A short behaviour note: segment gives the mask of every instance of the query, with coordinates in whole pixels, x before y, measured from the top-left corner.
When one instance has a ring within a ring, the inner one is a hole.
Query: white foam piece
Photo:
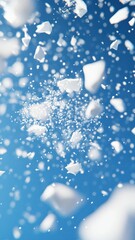
[[[120,22],[128,18],[129,12],[129,11],[128,7],[125,7],[121,9],[116,12],[109,20],[109,21],[111,24],[115,24]]]
[[[135,186],[126,185],[122,188],[118,189],[116,189],[108,201],[100,207],[93,213],[87,217],[85,219],[81,224],[79,228],[79,232],[80,238],[82,240],[125,240],[133,240],[134,238],[135,210]]]
[[[105,61],[103,60],[99,60],[101,61],[94,62],[83,66],[83,70],[85,79],[85,87],[90,93],[95,94],[99,88],[101,84],[103,81],[103,79],[102,79],[105,69]]]
[[[76,13],[78,17],[82,18],[87,12],[87,7],[86,3],[82,0],[75,0],[75,6],[74,13]]]
[[[135,22],[135,17],[134,17],[128,22],[130,26],[134,26]]]
[[[36,136],[40,136],[45,134],[46,130],[46,127],[45,126],[41,126],[37,124],[34,124],[30,126],[27,130],[29,134],[35,134]]]
[[[14,76],[18,77],[23,75],[24,67],[23,63],[18,61],[16,62],[12,65],[12,66],[8,68],[8,72],[13,74]]]
[[[58,87],[62,93],[65,92],[69,93],[70,94],[74,92],[80,92],[82,85],[82,80],[79,78],[73,79],[71,78],[67,79],[68,78],[61,80],[57,82],[57,85]]]
[[[120,98],[112,98],[110,101],[110,103],[117,111],[121,113],[125,111],[125,105],[124,101]]]
[[[54,229],[56,222],[56,216],[53,214],[51,213],[49,214],[44,218],[39,227],[39,230],[42,232],[47,232]]]
[[[98,117],[99,117],[103,110],[103,107],[99,101],[100,100],[92,100],[88,105],[85,112],[85,115],[87,119]]]
[[[39,62],[43,63],[45,59],[45,53],[43,47],[39,46],[38,45],[35,51],[34,58],[35,59],[39,61]]]
[[[110,49],[118,50],[118,47],[120,43],[120,40],[116,40],[112,42],[110,46]]]
[[[120,153],[123,149],[123,148],[122,144],[118,141],[113,141],[112,140],[111,145],[114,149],[116,153]]]
[[[18,39],[16,38],[0,38],[0,57],[6,59],[12,56],[17,56],[20,52],[20,43]]]
[[[134,44],[129,40],[125,40],[124,44],[127,49],[128,50],[132,52],[134,49]]]
[[[72,159],[71,162],[65,167],[68,172],[66,172],[72,174],[76,176],[76,173],[77,175],[80,171],[80,173],[84,173],[84,171],[83,171],[81,163],[77,162],[74,162]]]
[[[59,214],[63,216],[67,216],[73,214],[76,209],[81,205],[81,202],[82,196],[77,192],[73,189],[63,184],[59,183],[53,183],[46,188],[41,196],[41,200],[43,201],[47,201]]]
[[[16,0],[8,0],[3,2],[5,3],[1,4],[3,5],[4,13],[4,17],[8,22],[11,26],[15,28],[20,27],[26,23],[31,16],[33,12],[34,8],[34,1],[32,0],[23,0],[20,5],[20,1]]]
[[[76,131],[72,133],[72,135],[70,139],[71,146],[74,148],[78,146],[79,143],[82,139],[82,135],[80,131],[76,130]]]
[[[38,25],[37,26],[36,33],[45,33],[49,35],[51,34],[52,30],[52,26],[49,21],[44,22],[42,24]]]
[[[47,119],[49,115],[51,110],[51,106],[50,102],[41,102],[43,103],[38,103],[30,105],[28,109],[29,115],[36,120],[41,120],[43,121]]]

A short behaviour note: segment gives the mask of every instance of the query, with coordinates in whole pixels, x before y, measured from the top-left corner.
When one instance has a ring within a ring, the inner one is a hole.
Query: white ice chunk
[[[134,17],[128,22],[130,26],[134,26],[135,22],[135,17]]]
[[[19,54],[20,50],[20,44],[18,39],[16,38],[0,38],[0,57],[1,57],[5,59],[6,59],[12,56],[17,56]]]
[[[86,118],[88,119],[96,117],[99,117],[103,110],[103,107],[99,101],[100,100],[92,100],[88,105],[86,109],[85,114]]]
[[[29,127],[27,131],[28,131],[29,134],[35,134],[36,136],[40,136],[45,134],[46,130],[46,127],[45,126],[41,126],[37,124],[33,124],[33,125]]]
[[[66,172],[74,175],[75,175],[79,173],[80,172],[82,174],[85,172],[83,171],[81,163],[77,162],[73,163],[75,162],[72,160],[71,161],[65,168],[66,168],[68,172]]]
[[[37,26],[36,33],[45,33],[49,35],[51,34],[52,30],[52,26],[49,21],[44,22],[42,24],[38,25]]]
[[[5,171],[0,170],[0,176],[2,176],[5,172]]]
[[[123,148],[122,144],[118,141],[113,141],[112,140],[111,145],[114,149],[116,153],[120,153],[123,149]]]
[[[79,230],[80,240],[133,240],[135,235],[135,229],[134,231],[135,221],[135,186],[127,185],[126,185],[122,188],[116,189],[112,195],[109,200],[100,207],[93,213],[84,219],[81,224],[79,228]]]
[[[51,109],[50,110],[51,106],[50,102],[43,102],[41,103],[33,104],[29,106],[28,111],[30,116],[36,120],[41,120],[43,121],[47,119],[50,113]]]
[[[125,47],[128,48],[126,49],[132,52],[134,49],[134,44],[129,40],[125,40],[124,45],[125,43]]]
[[[78,14],[76,15],[79,16],[81,19],[87,12],[87,7],[86,3],[82,0],[75,0],[75,6],[74,13]]]
[[[35,51],[34,58],[35,59],[39,61],[39,62],[43,63],[45,59],[45,52],[43,48],[44,47],[38,46],[37,47]]]
[[[67,216],[72,214],[81,204],[81,202],[82,196],[77,192],[73,189],[63,184],[59,183],[53,183],[46,188],[41,196],[41,200],[43,201],[47,201],[57,212],[63,216]]]
[[[47,215],[41,223],[39,227],[39,230],[42,232],[47,232],[54,229],[56,222],[56,216],[53,214],[51,213]]]
[[[128,7],[125,7],[121,9],[116,12],[109,20],[111,24],[115,24],[120,22],[128,18],[129,12],[129,11]]]
[[[77,39],[73,36],[71,39],[70,45],[71,44],[73,46],[75,46],[77,42]]]
[[[10,25],[16,28],[16,27],[20,27],[26,23],[32,14],[32,13],[34,9],[34,1],[32,0],[24,0],[20,2],[21,1],[15,0],[6,0],[8,1],[3,1],[3,4],[2,4],[4,11],[4,17],[8,22]]]
[[[28,30],[26,26],[23,28],[24,34],[24,38],[23,36],[22,41],[26,49],[28,47],[31,39],[30,35],[27,33]]]
[[[6,112],[7,108],[6,104],[0,104],[0,116],[4,115]]]
[[[118,47],[120,43],[120,40],[115,40],[115,41],[111,43],[110,48],[111,49],[118,50]]]
[[[66,77],[66,79],[58,81],[57,84],[57,85],[62,93],[65,91],[70,94],[74,92],[80,92],[82,85],[82,80],[79,78],[73,79],[71,78],[67,79]]]
[[[70,139],[70,142],[73,148],[77,147],[82,138],[82,135],[80,131],[76,130],[76,131],[72,133],[72,135]]]
[[[3,147],[0,147],[0,155],[4,155],[7,151],[7,149]]]
[[[8,72],[13,74],[14,76],[18,77],[23,75],[24,67],[23,63],[18,61],[16,62],[12,65],[12,66],[8,68]]]
[[[125,105],[124,101],[120,98],[112,98],[110,101],[110,103],[117,111],[121,113],[125,111]]]
[[[93,94],[95,94],[103,81],[102,77],[104,73],[105,67],[105,61],[103,60],[102,60],[83,66],[83,70],[85,79],[85,88]]]
[[[131,131],[135,136],[135,126]]]

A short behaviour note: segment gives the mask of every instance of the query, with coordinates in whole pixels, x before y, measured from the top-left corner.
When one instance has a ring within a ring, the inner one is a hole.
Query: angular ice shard
[[[125,4],[133,0],[118,0],[123,4]]]
[[[43,102],[41,103],[33,104],[29,106],[28,111],[29,115],[36,120],[41,120],[43,121],[47,119],[50,113],[51,109],[50,110],[51,106],[50,102]]]
[[[0,104],[0,116],[4,115],[6,112],[7,108],[6,104]]]
[[[82,137],[82,135],[80,131],[76,130],[76,131],[72,133],[72,135],[70,139],[70,142],[73,148],[77,147],[78,143],[81,141]]]
[[[23,36],[22,41],[26,49],[28,47],[31,39],[30,35],[27,33],[28,29],[27,30],[26,25],[23,29],[24,33],[24,38]]]
[[[113,141],[112,140],[111,145],[114,149],[116,153],[120,153],[123,149],[123,148],[122,144],[118,141]]]
[[[116,12],[109,20],[111,24],[115,24],[120,22],[128,18],[129,12],[129,11],[128,7],[125,7],[121,9]]]
[[[125,47],[128,48],[126,49],[132,52],[134,49],[134,44],[129,40],[125,40],[124,45],[125,43]]]
[[[81,224],[79,228],[79,230],[80,240],[133,240],[135,235],[135,229],[134,231],[135,221],[135,186],[130,185],[126,185],[119,189],[117,188],[112,195],[109,200],[93,213],[84,219]]]
[[[42,232],[47,232],[51,230],[53,230],[54,226],[55,228],[56,220],[56,216],[53,214],[51,213],[47,215],[41,223],[39,227],[39,230]]]
[[[115,40],[115,41],[111,43],[110,48],[111,49],[117,50],[120,43],[120,40]]]
[[[25,0],[21,1],[21,3],[17,0],[6,0],[8,1],[3,1],[2,4],[1,4],[4,10],[4,17],[8,22],[11,26],[15,28],[20,27],[26,23],[31,16],[33,12],[34,8],[34,0]]]
[[[135,126],[131,131],[135,136]]]
[[[60,215],[65,216],[71,215],[81,205],[82,201],[81,202],[82,197],[80,194],[73,189],[63,184],[59,183],[53,183],[46,188],[41,196],[41,200],[43,201],[47,201]]]
[[[84,171],[83,171],[81,163],[77,162],[74,162],[72,159],[71,162],[64,168],[66,168],[68,172],[66,172],[74,175],[75,175],[79,173],[80,171],[80,173],[84,173]]]
[[[45,53],[43,47],[39,46],[38,45],[35,51],[34,58],[35,59],[39,61],[39,62],[43,63],[45,59]]]
[[[90,93],[95,94],[103,81],[102,77],[103,77],[104,72],[105,68],[105,61],[103,60],[101,60],[99,61],[85,65],[84,64],[83,69],[85,80],[85,87]]]
[[[37,28],[36,33],[45,33],[49,35],[51,34],[52,30],[52,26],[49,21],[44,22],[42,24],[38,25],[37,24]]]
[[[36,136],[40,136],[45,134],[46,130],[46,127],[45,126],[41,126],[37,124],[34,124],[30,126],[27,131],[28,131],[29,134],[35,134]]]
[[[71,78],[67,79],[66,77],[66,79],[58,81],[57,84],[57,85],[62,93],[66,91],[66,92],[70,94],[74,92],[80,92],[82,85],[82,80],[79,78],[73,79]]]
[[[21,236],[21,228],[15,227],[13,229],[13,235],[14,239],[19,239]]]
[[[94,118],[95,117],[99,117],[103,110],[103,107],[99,101],[100,100],[92,100],[89,104],[86,109],[85,115],[87,119]]]
[[[135,22],[135,17],[134,17],[128,22],[130,26],[134,26]]]
[[[75,0],[75,7],[74,11],[77,15],[78,16],[81,18],[87,13],[87,7],[86,3],[82,0]]]
[[[125,105],[124,101],[120,98],[112,98],[110,101],[110,103],[117,111],[121,113],[125,111]]]

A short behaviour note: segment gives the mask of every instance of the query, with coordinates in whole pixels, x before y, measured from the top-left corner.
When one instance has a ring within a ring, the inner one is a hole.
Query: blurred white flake
[[[110,103],[117,111],[121,113],[125,111],[125,105],[124,101],[120,98],[112,98],[110,101]]]
[[[56,216],[53,214],[51,213],[47,215],[41,223],[39,227],[39,230],[42,232],[47,232],[54,229],[56,222]]]
[[[65,91],[70,94],[74,92],[80,92],[82,85],[82,80],[78,78],[74,79],[71,78],[67,79],[68,78],[61,80],[57,82],[57,85],[62,93]]]
[[[45,134],[46,130],[46,127],[38,125],[39,124],[34,124],[27,129],[27,130],[29,134],[35,134],[36,136],[40,136]]]
[[[100,104],[99,100],[92,100],[88,105],[86,109],[85,115],[87,119],[97,117],[99,117],[103,110],[103,106]]]
[[[81,163],[77,162],[74,162],[72,159],[71,162],[65,167],[68,172],[66,172],[74,175],[75,175],[79,173],[80,172],[82,174],[85,172],[83,171]]]
[[[82,138],[82,135],[80,131],[76,130],[76,131],[72,133],[72,135],[70,139],[71,146],[74,148],[77,147]]]
[[[112,140],[111,145],[114,149],[117,154],[120,153],[123,149],[123,148],[122,144],[118,141],[113,141]]]
[[[51,34],[52,30],[52,26],[49,21],[44,22],[42,24],[38,25],[37,26],[36,33],[45,33],[49,35]]]
[[[81,19],[87,12],[87,7],[86,3],[82,0],[75,0],[75,6],[74,13],[78,14],[76,15],[79,16]]]
[[[109,20],[111,24],[115,24],[120,22],[128,18],[129,12],[129,11],[128,7],[125,7],[121,9],[116,12]]]
[[[39,46],[38,45],[35,51],[34,58],[35,59],[39,61],[39,62],[43,63],[45,59],[45,53],[43,47]]]
[[[110,46],[110,49],[118,50],[118,47],[120,43],[120,40],[116,40],[112,42]]]

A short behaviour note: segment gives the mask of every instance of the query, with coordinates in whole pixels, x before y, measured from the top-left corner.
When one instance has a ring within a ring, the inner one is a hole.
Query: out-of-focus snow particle
[[[20,78],[18,83],[19,85],[19,87],[23,88],[27,85],[28,81],[28,78],[24,77],[26,78]]]
[[[67,46],[67,42],[63,39],[64,36],[61,32],[59,35],[59,40],[58,38],[57,45],[60,47],[66,47]]]
[[[73,36],[71,39],[70,45],[71,44],[73,46],[75,46],[77,42],[77,39]]]
[[[107,196],[109,194],[104,190],[102,190],[101,193],[103,196]]]
[[[90,148],[88,152],[88,157],[93,161],[97,161],[101,159],[101,148],[98,143],[94,142],[90,142]]]
[[[97,240],[133,240],[134,238],[134,228],[135,206],[135,186],[129,185],[125,185],[121,188],[117,188],[112,195],[109,200],[100,207],[93,213],[83,220],[79,228],[79,235],[81,240],[88,240],[92,239]]]
[[[131,131],[135,136],[135,126]]]
[[[27,156],[29,159],[33,159],[35,155],[35,152],[29,152],[27,155]]]
[[[125,40],[124,45],[125,43],[125,47],[128,48],[126,49],[132,52],[134,50],[134,46],[132,42],[129,40]]]
[[[118,47],[120,43],[120,40],[115,40],[115,41],[111,43],[110,48],[111,49],[118,50]]]
[[[27,33],[28,30],[26,26],[23,28],[24,34],[24,38],[23,36],[22,41],[26,49],[28,47],[31,39],[30,35]]]
[[[75,0],[75,6],[74,13],[76,13],[78,17],[82,18],[87,12],[87,7],[86,3],[82,0]]]
[[[20,44],[18,39],[16,38],[0,38],[0,57],[1,57],[5,59],[6,59],[12,56],[17,56],[19,54],[20,50]]]
[[[4,17],[8,22],[11,26],[15,28],[20,27],[26,23],[31,16],[33,12],[34,8],[34,0],[23,0],[20,5],[20,1],[16,0],[8,0],[3,2],[2,6],[4,10]]]
[[[56,216],[53,214],[51,213],[47,215],[41,223],[39,227],[39,230],[42,232],[47,232],[54,229],[56,222]]]
[[[18,77],[23,75],[24,67],[23,63],[18,61],[16,62],[12,65],[12,66],[8,68],[8,72],[13,74],[14,76]]]
[[[4,78],[2,81],[2,85],[7,89],[11,89],[13,86],[13,82],[11,78]]]
[[[52,30],[52,26],[49,21],[44,22],[42,24],[38,25],[37,26],[36,33],[45,33],[49,35],[51,34]]]
[[[0,104],[0,114],[1,116],[5,114],[7,109],[7,108],[6,104]]]
[[[101,60],[99,61],[85,65],[84,64],[83,69],[85,80],[85,88],[93,94],[95,94],[103,81],[102,77],[104,73],[105,67],[105,61],[103,60]]]
[[[82,174],[85,172],[83,171],[81,163],[77,162],[74,162],[72,159],[71,162],[65,167],[68,172],[66,172],[74,175],[75,175],[79,173],[80,172]]]
[[[115,24],[120,22],[128,18],[129,12],[129,11],[128,7],[125,7],[121,9],[116,12],[109,20],[111,24]]]
[[[38,125],[39,124],[34,124],[27,129],[27,130],[29,134],[35,134],[36,136],[40,136],[45,134],[46,130],[46,127]]]
[[[6,171],[1,171],[0,169],[0,176],[2,176],[5,172]]]
[[[51,104],[48,102],[41,102],[43,103],[31,104],[33,105],[29,106],[28,111],[31,117],[35,119],[36,120],[46,120],[48,117],[51,110],[50,107],[51,109]]]
[[[113,141],[112,140],[111,145],[114,149],[116,153],[120,153],[123,149],[123,148],[122,144],[118,141]]]
[[[19,239],[21,236],[21,231],[18,227],[14,227],[13,230],[13,236],[15,239]]]
[[[3,147],[0,147],[0,155],[4,155],[7,151],[7,149]]]
[[[41,200],[43,201],[47,201],[57,212],[63,216],[67,216],[72,214],[79,206],[80,208],[82,196],[77,192],[73,189],[63,184],[59,183],[53,183],[46,188],[41,196]]]
[[[72,135],[70,139],[71,146],[74,148],[77,147],[82,138],[82,135],[80,131],[76,130],[76,131],[72,133]]]
[[[64,145],[60,142],[58,142],[56,147],[56,151],[58,155],[64,158],[66,154],[64,150]]]
[[[39,62],[43,63],[45,59],[45,53],[43,47],[39,46],[38,45],[35,51],[34,58],[35,59],[39,61]]]
[[[135,22],[135,17],[134,17],[128,22],[130,26],[134,26]]]
[[[125,111],[125,105],[124,101],[120,98],[112,98],[110,101],[110,103],[117,111],[121,113]]]
[[[99,100],[92,100],[89,104],[86,109],[85,115],[87,119],[97,117],[99,117],[103,110],[103,106],[100,104]]]
[[[79,78],[74,79],[70,78],[68,79],[64,79],[57,82],[57,85],[62,93],[65,91],[70,94],[74,92],[80,92],[81,86],[82,88],[82,80]]]

